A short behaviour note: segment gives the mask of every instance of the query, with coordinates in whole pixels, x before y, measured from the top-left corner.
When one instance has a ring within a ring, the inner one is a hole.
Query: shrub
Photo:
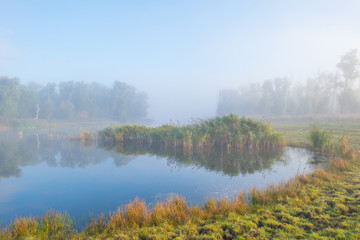
[[[331,151],[333,147],[332,136],[331,132],[327,130],[321,130],[315,127],[310,131],[309,138],[310,140],[313,148],[318,151],[323,152],[327,152]]]

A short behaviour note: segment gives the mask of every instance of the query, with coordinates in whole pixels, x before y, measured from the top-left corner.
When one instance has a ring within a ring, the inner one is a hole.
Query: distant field
[[[294,143],[296,144],[307,143],[307,135],[310,129],[311,129],[315,126],[322,129],[326,129],[333,132],[334,136],[339,137],[346,136],[350,145],[353,147],[360,149],[360,116],[329,118],[331,117],[302,117],[294,118],[290,117],[286,118],[262,118],[254,115],[254,119],[262,119],[266,122],[271,122],[274,128],[278,131],[284,134],[285,138],[288,143]],[[24,120],[8,119],[0,119],[0,132],[11,129],[23,130],[26,129],[48,129],[57,130],[73,128],[80,130],[84,129],[88,130],[101,129],[108,127],[119,125],[119,123],[105,120],[99,121],[51,121],[43,120],[35,121],[31,119]]]
[[[309,130],[316,126],[317,128],[329,130],[333,133],[335,137],[339,137],[346,136],[351,147],[360,148],[360,118],[352,118],[350,119],[311,119],[278,119],[266,120],[272,123],[273,127],[278,131],[284,134],[285,139],[289,143],[306,143]]]
[[[51,130],[52,131],[61,131],[80,132],[81,130],[85,130],[94,131],[99,130],[111,126],[119,125],[120,123],[115,121],[105,120],[82,120],[78,119],[70,120],[47,120],[41,119],[37,120],[31,119],[10,119],[0,118],[0,131],[12,130],[21,131],[34,131],[32,130],[40,131],[44,130],[47,131]]]

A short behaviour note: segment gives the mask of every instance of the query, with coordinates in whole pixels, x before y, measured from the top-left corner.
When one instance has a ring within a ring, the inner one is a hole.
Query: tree
[[[347,110],[351,110],[357,103],[352,88],[354,83],[359,77],[359,67],[360,63],[358,58],[357,55],[357,51],[358,50],[354,49],[348,52],[344,55],[342,56],[340,61],[337,65],[338,68],[342,74],[344,84],[343,86],[343,90],[339,96],[339,102],[341,106],[341,112],[343,113]]]
[[[26,86],[22,85],[19,88],[18,110],[18,117],[25,118],[32,118],[36,117],[37,111],[37,107],[38,101],[37,94],[39,87],[39,85],[32,83]]]
[[[274,92],[273,81],[271,80],[265,80],[262,85],[262,97],[260,101],[260,110],[262,114],[264,114],[268,115],[272,113],[274,100]]]
[[[138,93],[136,93],[136,95],[134,99],[132,100],[130,108],[130,115],[133,120],[138,119],[145,119],[147,115],[148,102],[147,104],[148,97],[146,93],[142,92]]]
[[[320,80],[323,82],[324,88],[326,92],[326,96],[328,97],[328,105],[327,103],[328,108],[327,113],[334,114],[336,111],[337,102],[336,101],[338,95],[338,91],[342,86],[343,88],[343,84],[344,83],[340,82],[339,76],[339,72],[334,73],[330,73],[323,72],[320,76]]]
[[[20,93],[19,89],[19,85],[20,85],[19,79],[16,78],[0,77],[0,116],[3,117],[18,117],[18,102]]]
[[[94,108],[94,100],[91,94],[93,93],[90,90],[90,84],[86,84],[83,82],[76,82],[74,85],[72,101],[76,115],[76,117],[81,118],[88,118],[90,114]]]
[[[217,115],[225,115],[229,113],[235,113],[240,114],[240,110],[239,105],[241,102],[240,95],[238,91],[237,90],[229,89],[224,89],[220,91],[219,96],[217,107]]]
[[[109,117],[110,100],[111,96],[110,95],[110,91],[111,91],[109,87],[94,82],[89,85],[89,89],[90,95],[93,100],[94,107],[91,109],[90,116],[94,118],[100,118],[104,119]]]
[[[135,92],[135,88],[128,85],[124,83],[118,81],[114,82],[113,87],[111,91],[111,111],[110,116],[115,120],[117,120],[125,122],[131,120],[130,110],[131,106],[131,101],[135,98],[136,94]]]
[[[57,107],[59,98],[58,94],[56,90],[56,84],[54,83],[48,83],[48,84],[41,88],[40,89],[38,93],[38,96],[40,108],[40,113],[39,111],[40,118],[50,119],[54,117],[56,112]]]
[[[61,82],[59,85],[60,108],[60,112],[58,116],[60,118],[70,119],[74,117],[75,113],[74,109],[74,105],[72,102],[73,94],[74,96],[75,85],[74,81],[69,81],[67,82]]]
[[[274,103],[273,106],[273,113],[282,115],[286,113],[288,102],[290,86],[290,82],[288,78],[284,77],[285,78],[275,78],[273,81],[273,87],[274,85],[273,94]]]
[[[259,102],[261,98],[261,85],[257,83],[250,83],[249,87],[242,87],[240,90],[240,99],[238,103],[239,107],[239,114],[244,115],[258,114],[259,112]]]

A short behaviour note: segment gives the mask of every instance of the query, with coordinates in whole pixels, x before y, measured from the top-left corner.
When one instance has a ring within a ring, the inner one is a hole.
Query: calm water
[[[0,141],[0,222],[4,225],[17,216],[38,216],[50,210],[66,211],[78,221],[88,218],[89,214],[97,215],[111,211],[137,197],[145,200],[150,204],[160,200],[165,200],[175,194],[180,194],[193,204],[200,204],[205,200],[209,198],[231,197],[241,190],[248,190],[254,185],[261,188],[271,184],[279,183],[313,168],[318,159],[317,155],[304,149],[292,148],[286,148],[282,151],[263,153],[236,152],[231,153],[213,152],[186,153],[160,149],[142,149],[135,146],[118,146],[114,148],[103,148],[93,144],[88,146],[62,139],[64,137],[53,135],[30,135],[21,139],[15,134],[9,133],[1,136]]]

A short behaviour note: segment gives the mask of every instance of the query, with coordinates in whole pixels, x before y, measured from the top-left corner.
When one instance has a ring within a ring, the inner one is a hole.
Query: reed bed
[[[244,117],[240,117],[233,114],[228,115],[208,120],[202,120],[194,121],[189,124],[182,126],[177,126],[170,124],[163,125],[156,128],[137,125],[128,125],[111,128],[107,128],[99,132],[99,137],[102,142],[110,144],[119,143],[130,143],[152,145],[161,145],[170,148],[178,148],[186,150],[197,148],[197,149],[210,148],[233,149],[270,149],[285,145],[282,135],[273,130],[272,126],[261,121],[257,121]]]
[[[354,155],[354,149],[350,149],[348,142],[347,137],[343,136],[342,137],[334,138],[333,134],[331,131],[324,129],[320,129],[316,127],[309,131],[308,138],[309,139],[311,144],[310,146],[313,150],[318,151],[324,154],[332,156],[338,156],[350,158]]]
[[[17,217],[12,223],[5,227],[0,231],[0,239],[25,239],[30,236],[37,236],[37,239],[53,239],[62,238],[62,236],[67,236],[75,234],[74,226],[72,220],[66,213],[64,214],[57,212],[52,211],[42,216],[37,218],[33,217],[25,218],[21,218]]]

